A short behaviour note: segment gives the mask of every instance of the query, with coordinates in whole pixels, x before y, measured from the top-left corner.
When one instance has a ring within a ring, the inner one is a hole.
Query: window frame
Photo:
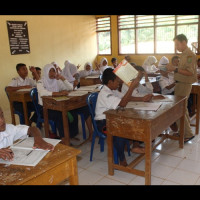
[[[170,55],[179,54],[175,48],[175,44],[174,47],[174,53],[156,53],[156,28],[159,27],[170,26],[174,26],[174,38],[177,34],[177,30],[179,25],[188,25],[197,24],[198,26],[198,36],[197,40],[198,44],[198,47],[196,55],[200,55],[200,15],[198,15],[199,17],[198,22],[188,23],[179,24],[177,23],[178,21],[177,16],[179,15],[173,15],[175,16],[174,21],[175,19],[175,23],[172,25],[173,24],[160,25],[156,25],[156,15],[153,15],[153,20],[154,18],[153,25],[154,26],[149,26],[145,27],[148,28],[153,27],[154,31],[154,52],[150,53],[138,53],[137,36],[137,29],[139,29],[142,27],[137,27],[136,24],[136,19],[137,15],[134,15],[135,20],[135,24],[134,28],[119,29],[119,17],[123,15],[117,15],[117,28],[118,46],[118,55],[148,55],[152,54],[157,55]],[[135,53],[121,53],[120,50],[120,35],[119,31],[123,30],[127,30],[130,29],[134,30],[135,34]]]
[[[96,33],[97,41],[96,39],[97,43],[97,55],[100,56],[111,56],[112,54],[112,29],[111,20],[111,16],[110,15],[108,16],[100,17],[96,17]],[[99,42],[98,33],[101,32],[110,32],[110,50],[111,48],[110,54],[100,54],[99,51]],[[108,18],[109,16],[110,22],[110,30],[101,31],[97,31],[97,20],[101,18]]]

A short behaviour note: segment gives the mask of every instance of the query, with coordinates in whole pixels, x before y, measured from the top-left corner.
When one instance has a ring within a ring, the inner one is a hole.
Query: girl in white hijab
[[[88,62],[86,62],[84,66],[84,70],[80,70],[79,73],[80,77],[86,77],[87,76],[100,74],[100,71],[98,70],[93,70],[92,65],[92,63]]]
[[[73,85],[66,80],[62,75],[58,74],[57,73],[55,67],[51,64],[46,64],[43,70],[43,75],[42,79],[37,82],[37,86],[39,103],[39,111],[42,117],[43,115],[43,103],[41,97],[44,96],[64,96],[68,95],[68,91],[73,89]],[[62,113],[59,111],[52,110],[48,110],[48,119],[54,121],[58,130],[61,139],[64,137],[64,133],[63,124]],[[78,133],[78,128],[77,121],[73,120],[75,121],[71,122],[69,120],[69,128],[70,136],[76,133],[74,133],[74,132]],[[70,116],[75,119],[77,118],[78,119],[77,115],[73,115],[70,111],[70,115],[68,112],[68,117]]]
[[[103,57],[100,62],[100,68],[99,69],[102,74],[104,70],[111,67],[108,66],[108,60],[104,57]]]
[[[51,64],[54,66],[58,74],[59,72],[59,75],[62,71],[58,64],[56,63],[58,62],[53,61]]]
[[[167,57],[163,56],[160,60],[158,64],[158,68],[166,67],[167,64],[169,64],[169,59]]]
[[[155,56],[154,56],[148,56],[144,62],[142,66],[145,70],[147,73],[154,73],[159,70],[158,69],[154,64],[158,61],[157,60]]]

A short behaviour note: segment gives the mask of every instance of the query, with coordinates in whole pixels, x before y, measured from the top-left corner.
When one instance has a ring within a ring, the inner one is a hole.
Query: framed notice
[[[28,33],[28,28],[27,21],[7,21],[8,35],[9,39],[10,49],[11,55],[22,54],[28,54],[30,53],[30,49]]]

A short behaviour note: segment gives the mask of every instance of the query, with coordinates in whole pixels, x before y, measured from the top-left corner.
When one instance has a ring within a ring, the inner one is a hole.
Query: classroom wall
[[[86,61],[94,62],[97,54],[96,27],[95,15],[32,15],[34,16],[28,15],[0,15],[0,62],[0,70],[1,68],[0,77],[0,105],[4,111],[9,109],[9,105],[7,97],[4,90],[5,86],[10,82],[13,77],[17,76],[16,68],[16,64],[21,62],[27,65],[38,66],[43,68],[45,64],[50,63],[53,61],[57,62],[61,68],[63,68],[65,60],[69,60],[76,65],[80,64],[82,69]],[[10,50],[8,36],[6,20],[21,21],[28,21],[28,27],[30,48],[31,54],[15,55],[11,55]],[[28,74],[31,76],[31,73]]]
[[[97,57],[97,61],[100,62],[101,58],[106,57],[108,60],[108,65],[112,65],[111,61],[112,57],[116,57],[118,60],[119,63],[123,58],[124,60],[125,55],[119,55],[118,52],[118,38],[117,21],[117,15],[96,15],[96,17],[100,17],[109,16],[111,17],[111,30],[112,48],[112,55],[98,55]],[[134,62],[138,65],[142,65],[145,59],[149,56],[154,56],[157,58],[158,62],[162,56],[166,56],[170,61],[171,59],[175,54],[145,54],[137,55],[131,54],[130,56],[133,62]],[[198,55],[197,58],[200,58],[200,55]]]

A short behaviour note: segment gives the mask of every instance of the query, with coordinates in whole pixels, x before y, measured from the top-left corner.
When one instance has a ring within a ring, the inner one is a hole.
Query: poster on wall
[[[28,28],[27,21],[7,21],[8,35],[9,39],[10,49],[11,55],[24,54],[28,54],[30,53],[30,49],[28,33]]]

